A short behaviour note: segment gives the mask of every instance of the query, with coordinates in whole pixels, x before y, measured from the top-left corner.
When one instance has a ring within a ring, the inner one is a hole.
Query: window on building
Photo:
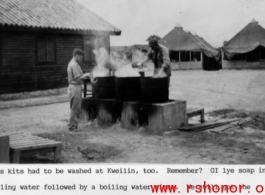
[[[53,36],[47,35],[45,36],[38,36],[37,39],[37,63],[40,64],[52,64],[56,63],[56,56],[55,41],[55,37]]]
[[[189,62],[190,60],[190,52],[188,51],[182,51],[180,52],[181,58],[181,62]]]
[[[201,61],[201,52],[191,52],[191,61]]]
[[[177,51],[170,51],[170,58],[171,62],[179,62],[179,52]]]

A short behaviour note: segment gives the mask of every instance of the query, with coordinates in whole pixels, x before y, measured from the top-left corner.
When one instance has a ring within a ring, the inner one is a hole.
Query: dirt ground
[[[259,70],[223,70],[210,72],[202,71],[174,71],[171,80],[170,95],[171,99],[187,100],[187,106],[197,106],[204,107],[207,112],[205,120],[210,121],[219,118],[245,118],[250,117],[252,120],[244,124],[222,132],[215,133],[207,131],[195,132],[189,132],[177,131],[172,135],[158,134],[154,135],[146,131],[129,131],[121,127],[118,123],[111,126],[105,127],[99,126],[95,120],[93,123],[81,123],[80,127],[83,131],[76,133],[67,131],[67,123],[69,115],[69,102],[46,105],[4,109],[0,110],[0,133],[19,132],[28,132],[53,139],[62,141],[63,145],[62,158],[60,163],[169,163],[178,164],[261,164],[265,163],[265,90],[265,71]],[[52,154],[42,156],[26,157],[22,158],[22,163],[52,163]],[[198,123],[199,118],[195,117],[188,122],[193,123]]]

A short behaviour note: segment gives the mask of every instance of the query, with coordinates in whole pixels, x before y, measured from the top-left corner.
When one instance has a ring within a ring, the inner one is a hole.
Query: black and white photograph
[[[0,163],[6,164],[71,165],[105,164],[192,165],[265,165],[265,19],[264,15],[265,1],[260,0],[100,0],[0,0]]]

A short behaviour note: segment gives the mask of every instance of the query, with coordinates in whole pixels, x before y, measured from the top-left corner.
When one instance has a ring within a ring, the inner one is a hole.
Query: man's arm
[[[154,77],[157,78],[166,77],[168,74],[170,67],[171,69],[170,65],[171,67],[170,62],[169,53],[167,48],[162,47],[162,55],[163,63],[159,71]]]
[[[152,52],[150,50],[146,55],[145,53],[144,59],[139,63],[138,64],[139,66],[144,64],[148,62],[152,57],[150,56],[152,56]]]
[[[74,80],[78,83],[78,82],[82,82],[81,81],[90,77],[90,73],[83,74],[83,73],[80,67],[78,66],[74,66],[73,68],[72,66],[72,71]]]
[[[169,50],[166,48],[162,48],[162,52],[163,62],[162,68],[165,70],[165,69],[169,69],[170,67],[171,62],[170,64]]]

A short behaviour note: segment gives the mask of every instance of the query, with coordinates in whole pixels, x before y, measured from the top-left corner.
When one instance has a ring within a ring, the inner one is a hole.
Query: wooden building
[[[250,23],[246,26],[232,38],[227,42],[225,42],[222,48],[222,65],[224,69],[265,69],[265,29],[259,25],[257,21],[253,19]]]
[[[74,48],[79,48],[85,51],[84,63],[82,65],[84,72],[88,71],[95,65],[93,50],[95,42],[110,50],[110,35],[120,35],[121,31],[74,0],[1,0],[0,13],[0,94],[27,91],[58,88],[67,85],[67,73],[66,71],[68,63],[71,59]]]
[[[184,31],[182,27],[178,25],[166,35],[163,38],[159,40],[159,44],[166,46],[169,50],[170,54],[170,58],[172,63],[172,68],[176,70],[180,69],[181,70],[196,69],[215,70],[220,69],[220,65],[219,61],[220,57],[220,53],[207,42],[202,38],[197,35],[194,35],[187,31]]]

